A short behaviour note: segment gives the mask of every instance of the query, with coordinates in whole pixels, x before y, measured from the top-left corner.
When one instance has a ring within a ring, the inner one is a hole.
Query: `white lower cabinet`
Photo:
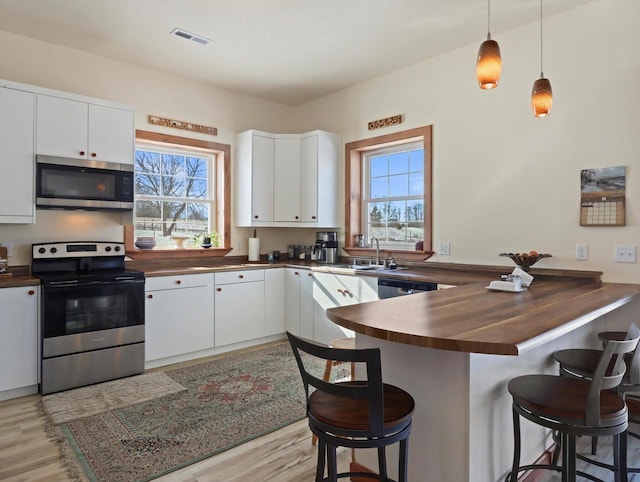
[[[213,348],[214,344],[214,299],[211,294],[213,287],[213,274],[196,274],[180,276],[152,277],[146,279],[145,332],[145,361],[155,360]]]
[[[285,268],[276,268],[264,270],[264,280],[265,298],[264,303],[265,309],[264,332],[264,336],[282,334],[285,330],[284,324],[285,274]]]
[[[348,305],[377,300],[377,278],[373,277],[341,275],[295,268],[286,268],[285,309],[285,328],[294,334],[326,344],[335,339],[354,335],[353,331],[343,328],[329,320],[324,312],[329,308]]]
[[[38,286],[0,288],[0,351],[0,400],[37,392],[38,376],[38,312],[39,290]]]
[[[313,326],[314,302],[313,297],[313,273],[309,270],[294,268],[286,268],[285,279],[285,311],[284,315],[285,329],[295,335],[310,339],[314,339]]]
[[[351,276],[320,272],[314,272],[313,295],[314,303],[313,330],[314,340],[327,344],[335,339],[354,336],[354,332],[335,324],[326,317],[325,311],[330,308],[350,305],[377,300],[377,278],[357,275]]]
[[[215,274],[215,347],[222,346],[263,337],[265,332],[264,326],[265,322],[265,291],[264,270],[248,270],[246,271],[234,271]]]

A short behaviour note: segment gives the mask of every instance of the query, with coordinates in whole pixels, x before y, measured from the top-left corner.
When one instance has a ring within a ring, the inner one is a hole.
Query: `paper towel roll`
[[[260,261],[260,238],[249,238],[248,251],[248,261]]]

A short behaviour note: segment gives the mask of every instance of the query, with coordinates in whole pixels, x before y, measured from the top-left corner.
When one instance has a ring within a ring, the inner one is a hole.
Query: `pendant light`
[[[488,29],[487,40],[484,41],[479,48],[476,67],[477,80],[481,89],[491,89],[496,88],[500,79],[502,62],[501,59],[500,49],[497,42],[491,39],[490,28],[490,0],[488,0]]]
[[[540,61],[541,71],[540,78],[535,81],[533,85],[531,99],[531,103],[535,117],[546,117],[550,112],[552,105],[552,91],[550,81],[544,77],[542,65],[543,65],[543,53],[542,30],[542,0],[540,0]]]

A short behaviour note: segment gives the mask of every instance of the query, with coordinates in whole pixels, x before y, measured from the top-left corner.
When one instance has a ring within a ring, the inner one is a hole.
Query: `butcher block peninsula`
[[[384,380],[408,390],[417,401],[409,452],[409,481],[435,480],[446,482],[492,482],[503,479],[511,465],[513,449],[511,400],[506,387],[510,378],[527,373],[558,373],[551,355],[557,350],[570,347],[597,347],[595,333],[605,330],[626,330],[630,322],[636,321],[640,300],[640,285],[601,283],[599,279],[573,279],[560,276],[537,278],[527,290],[517,293],[488,290],[486,282],[478,282],[457,287],[326,310],[328,318],[338,325],[356,331],[356,347],[377,347],[381,349]],[[530,463],[542,457],[553,443],[548,431],[527,422],[523,426],[522,462]],[[362,451],[356,454],[357,463],[369,468],[376,468],[375,455]]]

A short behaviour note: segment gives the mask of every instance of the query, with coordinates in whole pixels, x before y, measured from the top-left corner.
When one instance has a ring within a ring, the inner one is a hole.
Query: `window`
[[[176,239],[187,238],[187,247],[194,235],[211,232],[215,222],[214,196],[215,186],[214,155],[183,149],[167,148],[146,144],[139,144],[136,149],[135,158],[135,236],[155,236],[158,247],[176,247]]]
[[[346,185],[345,240],[344,250],[353,256],[369,256],[372,248],[359,246],[359,239],[365,234],[367,241],[373,236],[379,239],[382,255],[407,260],[422,260],[432,255],[432,126],[425,126],[391,134],[352,142],[345,145],[346,169],[345,176]]]
[[[128,256],[138,259],[147,259],[203,257],[222,257],[230,251],[231,161],[231,150],[230,145],[146,131],[136,130],[135,183],[135,197],[134,224],[125,227],[125,243]],[[205,250],[193,244],[193,234],[217,232],[220,246]],[[158,244],[152,249],[138,249],[134,244],[136,236],[155,236]]]
[[[424,240],[424,149],[421,141],[389,147],[365,152],[363,156],[363,209],[362,218],[365,222],[363,233],[366,239],[377,238],[381,246],[396,249],[415,249],[416,243]]]

